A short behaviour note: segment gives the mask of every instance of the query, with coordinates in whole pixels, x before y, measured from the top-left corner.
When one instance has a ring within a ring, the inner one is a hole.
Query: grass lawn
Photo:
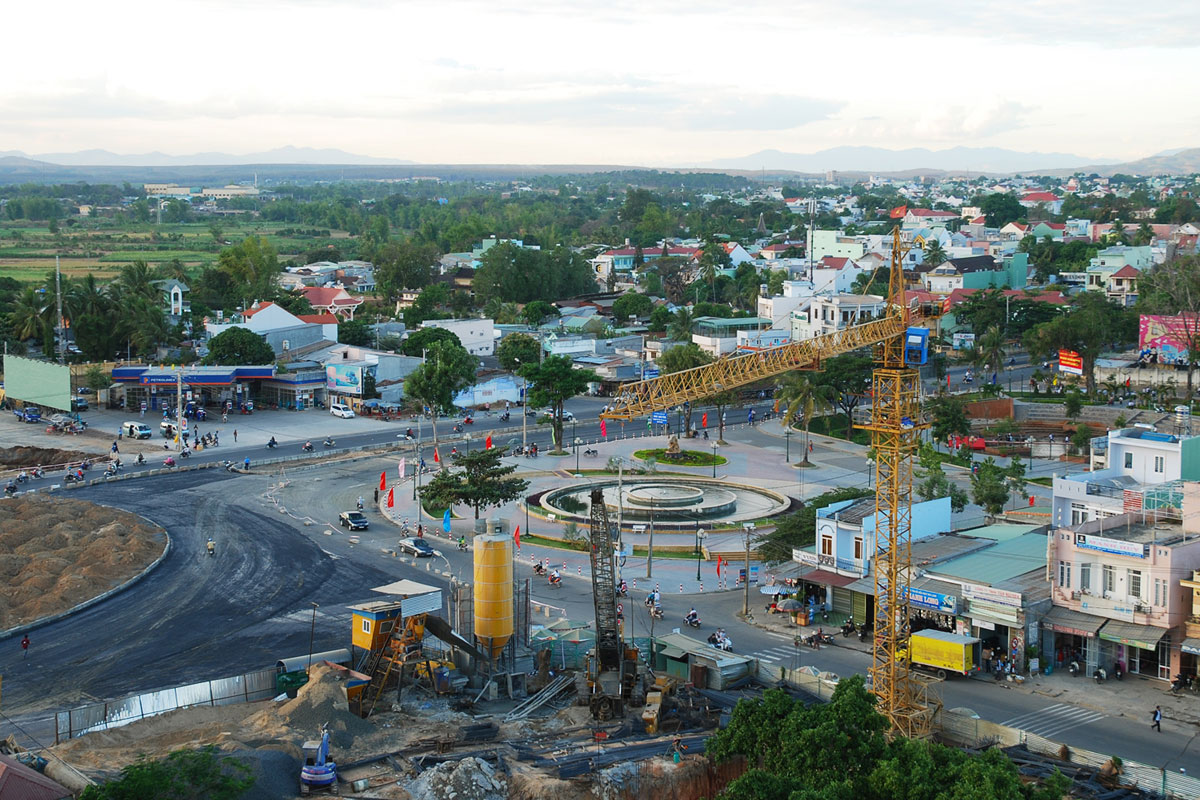
[[[815,417],[812,421],[810,427],[810,433],[830,436],[834,438],[846,439],[847,418],[845,414],[839,413],[829,416]],[[870,433],[864,430],[854,429],[851,433],[850,441],[864,445],[871,445]]]
[[[672,466],[693,466],[697,467],[727,464],[727,459],[721,455],[714,456],[711,452],[695,450],[681,450],[679,454],[673,455],[668,454],[665,448],[639,450],[634,452],[633,457],[644,460],[653,457],[657,462],[668,464]]]

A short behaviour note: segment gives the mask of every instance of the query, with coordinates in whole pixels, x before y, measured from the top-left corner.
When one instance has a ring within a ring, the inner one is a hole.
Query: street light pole
[[[790,428],[784,431],[785,445],[785,463],[790,463],[790,439],[792,434]]]
[[[319,606],[318,603],[310,601],[310,605],[312,606],[312,620],[310,628],[310,638],[308,658],[308,665],[306,672],[311,672],[313,644],[315,633],[315,612]]]
[[[749,615],[749,594],[750,572],[750,540],[752,533],[756,528],[755,523],[743,523],[745,535],[744,566],[744,581],[743,616]]]
[[[718,476],[716,474],[717,462],[717,451],[719,446],[717,441],[713,441],[711,445],[713,452],[713,466],[712,464],[713,472],[712,476],[714,479]]]
[[[697,555],[697,570],[696,577],[697,581],[701,581],[701,566],[703,541],[706,537],[706,532],[697,526],[696,537],[697,535],[697,545],[696,549]]]
[[[579,450],[579,446],[582,440],[576,437],[573,442],[575,451],[576,459],[576,473],[579,473],[580,469],[579,457],[580,455]],[[574,429],[574,423],[573,426]]]

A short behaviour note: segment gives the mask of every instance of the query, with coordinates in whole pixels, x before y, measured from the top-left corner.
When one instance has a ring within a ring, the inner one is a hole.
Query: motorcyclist
[[[313,446],[310,440],[307,440],[302,447],[303,451],[310,452],[313,450]]]
[[[364,498],[361,496],[359,496],[356,501],[357,509],[361,511],[364,507]]]
[[[273,448],[277,446],[277,441],[273,435],[269,440],[267,444],[268,448]]]
[[[465,537],[464,536],[460,536],[457,543],[458,549],[464,551],[467,549]]]
[[[323,443],[325,447],[330,447],[334,446],[334,441],[331,437],[327,436]]]
[[[685,621],[690,624],[699,624],[699,616],[697,612],[693,606],[686,616]]]
[[[626,580],[622,580],[619,587],[619,593],[623,596],[627,596],[628,592],[628,588]]]
[[[215,543],[213,539],[209,538],[206,544],[207,552],[209,556],[215,556]]]
[[[551,573],[549,577],[549,583],[552,585],[558,584],[562,581],[558,570],[554,569]]]
[[[15,494],[17,490],[17,487],[14,481],[10,479],[7,483],[5,487],[5,493],[10,496]]]

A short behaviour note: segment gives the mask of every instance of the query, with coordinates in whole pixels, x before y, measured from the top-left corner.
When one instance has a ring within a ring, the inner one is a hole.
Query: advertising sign
[[[1083,375],[1083,368],[1082,359],[1078,352],[1067,350],[1059,350],[1058,357],[1060,371],[1066,373],[1077,375]]]
[[[813,566],[818,566],[818,558],[816,552],[811,552],[798,548],[793,548],[792,553],[792,560],[798,563]]]
[[[908,599],[910,606],[924,608],[948,614],[955,614],[957,609],[957,598],[951,596],[909,587],[908,592]]]
[[[668,412],[664,411],[657,411],[651,413],[651,422],[654,424],[662,424],[664,425],[669,424]]]
[[[1139,319],[1139,350],[1145,353],[1156,353],[1161,361],[1170,361],[1180,357],[1186,357],[1189,347],[1188,342],[1197,340],[1200,329],[1200,315],[1192,314],[1182,314],[1173,316],[1141,315]]]
[[[975,345],[975,333],[956,332],[952,336],[952,343],[953,349],[957,350],[972,349]]]
[[[1140,543],[1111,539],[1097,536],[1080,534],[1076,538],[1076,546],[1109,553],[1141,558],[1146,558],[1145,545]]]
[[[976,600],[993,604],[1021,608],[1022,599],[1019,593],[1002,590],[987,586],[971,584],[962,584],[962,594],[964,599],[975,601]]]
[[[331,364],[326,367],[327,391],[332,393],[362,395],[362,366],[358,364]]]

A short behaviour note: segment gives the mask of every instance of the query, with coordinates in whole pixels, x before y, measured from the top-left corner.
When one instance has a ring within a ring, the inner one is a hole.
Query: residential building
[[[1033,225],[1029,233],[1035,237],[1039,242],[1044,241],[1047,237],[1054,241],[1062,241],[1066,234],[1066,224],[1042,221]]]
[[[691,341],[714,357],[720,357],[736,350],[739,337],[746,332],[758,332],[771,326],[771,320],[762,318],[725,318],[704,316],[694,319]]]
[[[1133,427],[1109,431],[1107,438],[1107,469],[1054,478],[1051,518],[1055,527],[1069,527],[1094,519],[1115,516],[1131,509],[1160,510],[1164,513],[1177,506],[1178,481],[1200,481],[1200,436],[1181,436]]]
[[[952,221],[956,221],[961,217],[957,212],[910,207],[906,211],[902,219],[901,229],[912,229],[935,226],[943,226]]]
[[[1050,214],[1056,215],[1061,213],[1063,199],[1059,197],[1051,192],[1039,191],[1033,191],[1023,194],[1019,201],[1022,206],[1029,209],[1035,208],[1040,205]]]
[[[360,297],[353,297],[344,288],[336,287],[304,287],[301,292],[316,312],[327,312],[346,320],[353,320],[355,310],[365,301]]]
[[[1140,272],[1153,266],[1152,248],[1148,246],[1134,246],[1118,245],[1103,249],[1091,260],[1087,269],[1085,286],[1087,290],[1105,292],[1109,290],[1110,280],[1115,273],[1126,267],[1132,267]]]
[[[856,280],[867,270],[848,257],[825,256],[813,264],[809,278],[815,293],[851,292]]]
[[[1125,266],[1110,275],[1105,287],[1107,297],[1122,306],[1129,307],[1136,303],[1138,295],[1138,283],[1141,273],[1137,268],[1130,266]]]
[[[462,346],[471,354],[477,356],[489,356],[494,353],[496,334],[494,320],[489,318],[468,318],[464,319],[452,319],[428,320],[421,324],[421,328],[439,328],[453,332],[459,339]]]
[[[832,295],[815,295],[810,302],[807,309],[794,311],[792,317],[792,340],[798,341],[834,332],[881,316],[886,308],[886,299],[880,296],[840,293]]]
[[[807,281],[784,281],[782,295],[767,296],[763,291],[757,301],[756,313],[759,317],[771,320],[770,328],[790,331],[793,312],[806,310],[814,293],[812,283]]]
[[[812,241],[812,256],[814,260],[820,260],[828,256],[838,258],[846,258],[856,261],[867,253],[867,244],[865,238],[853,236],[846,236],[842,231],[814,230],[811,235]]]
[[[1003,236],[1013,239],[1018,240],[1023,238],[1030,233],[1030,225],[1016,222],[1010,222],[999,229],[999,233]]]
[[[166,313],[169,317],[177,318],[190,311],[190,303],[185,299],[185,295],[190,291],[189,287],[181,281],[173,279],[165,279],[151,282],[156,287],[162,292]]]
[[[934,268],[924,268],[920,270],[922,282],[927,291],[942,294],[949,294],[957,289],[1022,288],[1027,284],[1029,268],[1028,253],[1015,253],[1000,260],[990,255],[973,256],[962,258],[953,258]]]

